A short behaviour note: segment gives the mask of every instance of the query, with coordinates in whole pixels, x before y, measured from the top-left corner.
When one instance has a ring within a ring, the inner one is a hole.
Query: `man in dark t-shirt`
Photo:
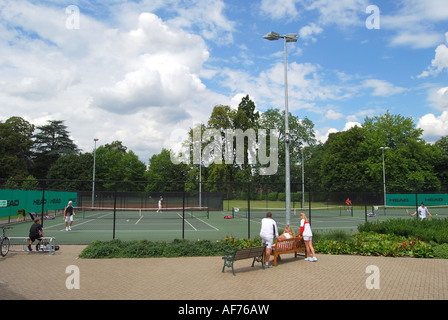
[[[34,221],[35,223],[31,226],[29,234],[29,243],[28,247],[29,251],[32,251],[31,245],[35,242],[33,241],[39,240],[38,245],[37,243],[36,248],[37,252],[39,250],[39,246],[42,242],[41,236],[42,237],[44,236],[42,224],[41,226],[40,221],[41,223],[40,218],[35,218]]]

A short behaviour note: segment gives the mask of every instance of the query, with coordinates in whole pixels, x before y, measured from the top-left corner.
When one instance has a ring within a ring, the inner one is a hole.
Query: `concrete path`
[[[306,300],[448,300],[448,260],[430,259],[318,255],[317,263],[286,255],[277,267],[262,270],[260,263],[253,268],[249,260],[235,262],[236,277],[228,267],[225,272],[221,272],[223,264],[221,257],[126,259],[81,259],[77,257],[85,246],[64,245],[53,255],[42,253],[11,252],[5,257],[0,257],[0,284],[1,300],[47,299],[70,300],[264,300],[285,299],[284,290],[294,290]],[[79,282],[79,289],[75,288]],[[295,299],[297,294],[290,298]]]

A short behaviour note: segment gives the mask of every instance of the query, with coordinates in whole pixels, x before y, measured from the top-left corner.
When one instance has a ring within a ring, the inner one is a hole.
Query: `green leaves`
[[[383,256],[400,257],[404,256],[417,257],[423,257],[427,258],[433,256],[431,245],[414,237],[407,237],[390,234],[381,234],[373,232],[362,232],[353,236],[353,241],[320,240],[314,244],[315,250],[320,253],[333,254],[356,254],[366,256]]]

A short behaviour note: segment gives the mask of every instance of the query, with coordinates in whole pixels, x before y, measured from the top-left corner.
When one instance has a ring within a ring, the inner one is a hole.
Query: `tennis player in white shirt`
[[[278,238],[279,236],[277,224],[273,218],[272,220],[272,215],[271,211],[266,213],[266,218],[263,218],[261,222],[261,226],[260,237],[262,238],[263,244],[264,245],[266,245],[266,258],[265,263],[266,267],[272,267],[269,263],[269,262],[271,251],[272,246],[274,241],[274,237]]]
[[[423,202],[422,201],[421,205],[415,213],[410,216],[415,216],[418,212],[418,214],[422,221],[423,220],[426,218],[426,214],[429,214],[431,218],[432,216],[429,211],[427,207],[425,206]]]

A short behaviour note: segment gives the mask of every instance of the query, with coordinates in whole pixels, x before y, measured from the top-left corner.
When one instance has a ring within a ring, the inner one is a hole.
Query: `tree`
[[[171,160],[170,155],[170,151],[166,149],[162,149],[161,153],[152,156],[149,160],[148,170],[145,174],[145,179],[148,181],[146,191],[152,192],[175,191],[181,191],[184,187],[180,184],[175,184],[171,183],[169,184],[166,182],[173,182],[186,181],[188,172],[190,169],[187,164],[174,164]]]
[[[117,187],[122,191],[140,191],[144,189],[144,184],[142,183],[145,179],[146,165],[138,159],[137,155],[132,151],[126,151],[127,147],[123,146],[121,141],[115,141],[110,144],[106,144],[105,146],[101,146],[96,149],[96,181],[104,180],[98,183],[98,190],[113,190]],[[117,181],[121,181],[125,182],[117,185]]]
[[[440,149],[441,154],[435,166],[436,171],[440,180],[443,184],[448,184],[448,136],[444,136],[435,143],[435,146]]]
[[[320,163],[319,181],[326,184],[325,189],[329,191],[336,191],[353,190],[363,188],[362,184],[369,183],[371,191],[381,192],[383,187],[383,174],[382,151],[380,147],[390,148],[384,152],[387,187],[389,192],[414,192],[417,185],[427,190],[439,188],[439,182],[435,169],[441,151],[436,147],[426,143],[421,137],[423,130],[417,129],[413,120],[399,115],[393,115],[388,112],[383,115],[365,119],[362,127],[355,127],[347,131],[331,134],[325,144],[317,151],[316,155]]]
[[[2,156],[0,158],[0,178],[15,178],[22,179],[28,176],[29,169],[31,166],[31,149],[33,145],[33,141],[32,138],[34,130],[34,126],[27,121],[19,117],[11,117],[5,121],[5,123],[0,122],[0,152]]]
[[[395,183],[388,183],[388,191],[415,191],[416,184],[430,186],[439,188],[433,184],[438,185],[439,181],[435,172],[434,168],[436,164],[439,152],[436,147],[426,143],[422,138],[423,130],[417,128],[413,119],[404,117],[400,115],[393,115],[388,112],[386,114],[365,119],[363,126],[365,129],[365,139],[360,147],[359,152],[365,154],[365,158],[364,165],[368,181],[377,182],[382,182],[382,152],[379,147],[389,147],[390,149],[385,152],[385,164],[386,180]]]
[[[301,157],[302,151],[306,145],[311,146],[315,145],[316,141],[314,131],[314,123],[306,117],[302,120],[290,113],[288,119],[289,135],[290,169],[291,181],[300,180],[301,176],[301,172],[300,167],[295,165],[297,163],[301,163],[302,161]],[[280,183],[285,182],[285,165],[286,137],[285,133],[286,129],[285,124],[285,111],[281,111],[278,109],[267,109],[261,116],[259,122],[259,127],[268,130],[278,130],[278,142],[279,152],[278,157],[279,168],[276,175],[263,177],[260,181],[267,183],[278,183],[274,186],[272,186],[274,191],[280,191],[284,190],[284,185]],[[270,145],[270,141],[268,141],[266,145]]]
[[[327,187],[324,188],[328,191],[338,191],[353,190],[353,183],[365,181],[365,170],[364,163],[367,155],[359,150],[365,138],[365,129],[356,126],[346,131],[330,134],[327,140],[323,146],[323,153],[320,164],[320,182]]]
[[[47,176],[47,178],[52,180],[47,182],[50,188],[64,190],[73,190],[86,191],[91,190],[92,186],[93,162],[93,153],[82,153],[80,154],[70,154],[59,158],[52,166],[49,170]]]
[[[79,152],[78,148],[69,136],[67,129],[67,126],[64,125],[64,121],[58,120],[51,120],[45,125],[36,128],[40,131],[34,135],[34,163],[33,174],[38,178],[45,178],[50,167],[61,157],[70,154]]]

